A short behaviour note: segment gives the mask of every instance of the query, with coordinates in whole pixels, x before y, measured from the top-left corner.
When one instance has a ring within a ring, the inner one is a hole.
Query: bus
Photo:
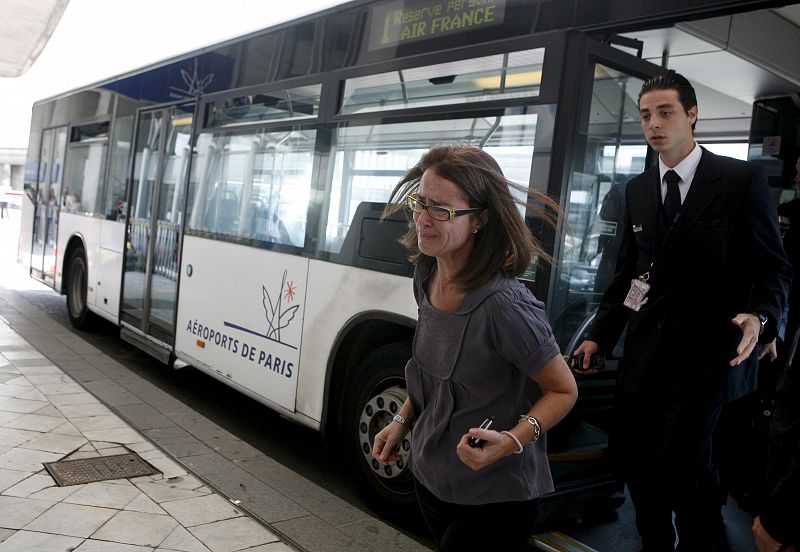
[[[121,337],[168,365],[195,367],[298,423],[339,439],[367,497],[376,505],[409,504],[413,499],[412,478],[403,460],[383,467],[371,458],[372,437],[391,419],[407,396],[403,370],[410,353],[417,312],[409,280],[413,270],[397,239],[409,228],[403,212],[382,220],[384,204],[397,181],[435,143],[457,141],[480,146],[497,159],[509,179],[559,199],[572,231],[548,230],[532,212],[521,213],[556,261],[534,262],[522,280],[545,302],[561,349],[568,354],[585,329],[613,269],[622,184],[654,159],[640,132],[636,96],[643,80],[665,70],[653,56],[647,57],[634,29],[648,30],[687,21],[748,10],[775,3],[698,0],[671,7],[655,1],[606,0],[603,11],[575,2],[516,0],[357,0],[319,13],[192,52],[35,103],[32,116],[18,257],[34,277],[64,294],[71,324],[84,329],[99,317],[119,326]],[[547,435],[556,492],[546,500],[595,508],[618,489],[606,456],[614,393],[615,363],[612,358],[599,376],[579,379],[580,400],[567,419]],[[713,119],[706,129],[707,139],[748,141],[747,129],[720,135]]]

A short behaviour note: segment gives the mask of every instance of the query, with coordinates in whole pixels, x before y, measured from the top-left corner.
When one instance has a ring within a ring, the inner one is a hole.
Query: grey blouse
[[[519,416],[528,412],[542,392],[529,377],[560,353],[540,301],[515,279],[499,275],[478,289],[467,293],[458,307],[452,311],[439,311],[428,302],[427,290],[432,270],[423,275],[419,267],[414,275],[414,289],[419,308],[419,318],[412,348],[412,357],[406,367],[406,378],[415,422],[412,441],[411,468],[416,478],[440,500],[457,504],[476,504],[528,500],[552,491],[553,484],[546,453],[545,435],[537,443],[526,446],[522,454],[512,454],[479,471],[472,471],[457,458],[456,445],[470,427],[476,427],[488,416],[496,417],[492,428],[499,431],[513,428],[518,422]]]

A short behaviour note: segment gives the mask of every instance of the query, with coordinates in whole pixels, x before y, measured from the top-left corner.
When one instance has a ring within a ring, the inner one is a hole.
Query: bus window
[[[65,187],[63,191],[63,208],[67,211],[72,212],[93,213],[98,212],[101,206],[103,185],[103,178],[106,159],[109,122],[103,122],[72,127],[71,132],[71,141],[67,156]]]
[[[131,143],[133,135],[134,114],[116,118],[114,125],[109,158],[110,170],[103,211],[108,220],[121,220],[125,214],[125,198],[128,168],[128,161],[131,151]]]
[[[310,196],[314,143],[317,133],[313,130],[272,132],[259,131],[243,134],[202,134],[198,141],[196,158],[193,163],[190,191],[189,230],[224,237],[300,247],[304,246],[307,209]]]
[[[502,99],[538,97],[545,48],[488,56],[480,58],[401,70],[346,80],[340,114],[363,113],[449,104],[457,99],[459,104]]]
[[[356,210],[361,202],[386,202],[391,191],[401,178],[434,143],[458,141],[481,146],[495,157],[509,180],[528,186],[530,175],[537,115],[533,113],[492,117],[391,124],[376,126],[342,127],[337,132],[333,175],[328,196],[330,200],[322,238],[323,250],[332,253],[339,253]]]
[[[313,118],[318,116],[321,88],[320,84],[286,90],[281,90],[228,98],[212,103],[208,109],[208,127],[227,127],[258,122],[272,122]]]

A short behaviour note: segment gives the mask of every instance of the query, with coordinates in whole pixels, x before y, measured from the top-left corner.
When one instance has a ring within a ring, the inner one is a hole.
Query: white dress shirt
[[[682,205],[687,195],[700,161],[702,154],[702,150],[695,141],[695,146],[691,152],[679,163],[673,167],[667,166],[659,155],[659,167],[661,182],[661,195],[662,203],[665,199],[667,191],[667,184],[664,177],[667,171],[674,170],[680,178],[678,185]]]

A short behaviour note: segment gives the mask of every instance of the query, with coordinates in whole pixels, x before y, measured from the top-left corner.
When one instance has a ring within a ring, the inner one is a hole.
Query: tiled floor
[[[268,530],[245,515],[234,503],[215,493],[135,431],[55,366],[0,320],[0,552],[71,550],[78,552],[284,552],[293,550]],[[134,450],[164,474],[160,475],[59,487],[43,467],[43,462],[125,453]]]

